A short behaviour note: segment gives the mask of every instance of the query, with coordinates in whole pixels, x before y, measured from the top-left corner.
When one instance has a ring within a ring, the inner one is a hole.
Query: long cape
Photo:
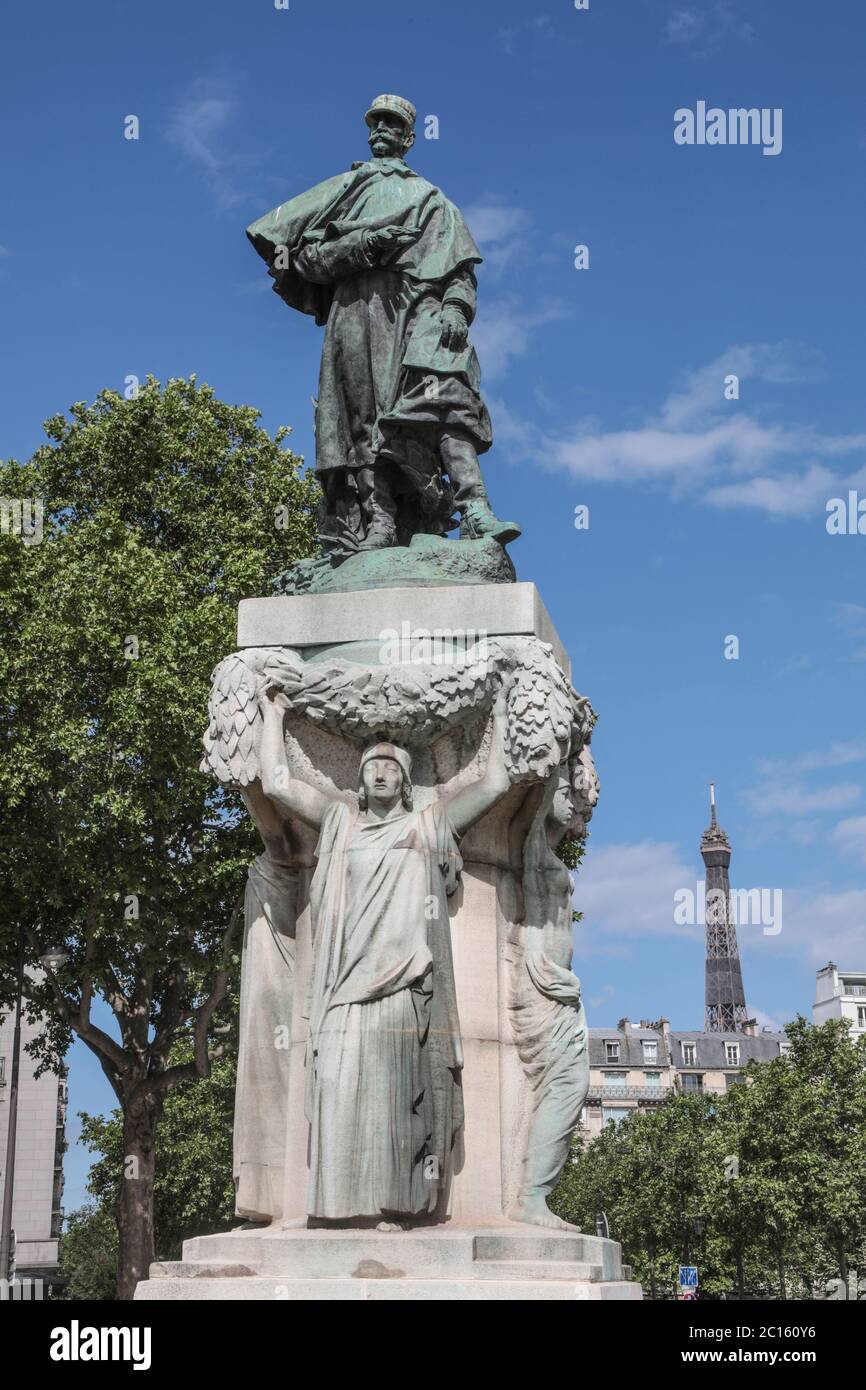
[[[358,228],[374,230],[390,224],[421,231],[417,239],[389,261],[387,267],[422,282],[435,282],[449,277],[462,266],[478,264],[482,258],[460,211],[436,188],[409,168],[401,159],[367,161],[321,183],[272,210],[247,228],[247,236],[269,267],[275,291],[291,307],[314,316],[318,324],[326,323],[333,295],[333,287],[304,280],[294,268],[294,258],[309,241],[332,240]],[[288,265],[274,266],[277,247],[286,247]]]

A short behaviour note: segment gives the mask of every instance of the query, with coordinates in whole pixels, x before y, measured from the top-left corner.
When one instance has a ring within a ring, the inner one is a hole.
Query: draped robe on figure
[[[480,394],[480,370],[474,349],[468,344],[458,352],[440,344],[442,304],[459,303],[471,323],[477,302],[474,267],[482,258],[459,210],[442,193],[398,158],[368,160],[286,202],[247,228],[252,245],[268,263],[275,290],[287,304],[326,324],[316,412],[316,467],[327,487],[335,470],[357,470],[380,460],[413,466],[411,441],[427,437],[432,449],[444,427],[469,433],[479,453],[491,447],[491,421]],[[419,231],[419,237],[382,266],[367,249],[368,233],[391,224]]]
[[[456,888],[461,865],[455,832],[441,801],[421,811],[397,810],[382,820],[368,819],[339,801],[331,804],[323,819],[311,892],[314,948],[307,1069],[307,1117],[310,1124],[309,1216],[330,1219],[433,1213],[447,1184],[453,1142],[463,1120],[460,1074],[462,1055],[454,986],[447,896]]]
[[[290,1031],[295,959],[297,874],[265,854],[258,857],[249,868],[245,899],[245,918],[240,999],[240,1028],[234,1125],[233,1162],[237,1213],[253,1221],[272,1220],[282,1215],[285,1156],[285,1122],[274,1122],[275,1111],[281,1118],[288,1091],[291,1054],[287,1046],[275,1046],[281,1031]]]

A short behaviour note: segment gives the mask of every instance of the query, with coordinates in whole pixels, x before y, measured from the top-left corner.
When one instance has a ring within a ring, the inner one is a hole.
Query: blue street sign
[[[694,1288],[698,1287],[698,1269],[694,1266],[679,1265],[679,1283],[681,1288]]]

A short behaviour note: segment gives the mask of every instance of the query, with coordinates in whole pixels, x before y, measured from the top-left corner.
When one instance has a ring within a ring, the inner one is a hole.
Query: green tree
[[[194,1236],[227,1230],[238,1221],[234,1214],[234,1187],[232,1175],[232,1136],[236,1059],[231,1055],[212,1063],[210,1076],[194,1083],[182,1082],[167,1095],[156,1133],[154,1185],[154,1243],[156,1260],[179,1259],[183,1241]],[[109,1117],[83,1114],[81,1142],[91,1151],[100,1155],[88,1174],[88,1190],[104,1209],[113,1209],[123,1175],[123,1115],[116,1109]],[[171,1058],[176,1065],[189,1049],[177,1048]]]
[[[0,870],[6,887],[0,907],[0,1005],[11,998],[15,937],[20,923],[27,934],[29,1012],[46,1023],[34,1049],[43,1066],[56,1064],[75,1034],[94,1050],[122,1109],[123,1181],[118,1185],[119,1297],[130,1298],[153,1258],[154,1137],[167,1095],[180,1082],[208,1076],[219,1045],[237,953],[245,866],[256,849],[253,832],[235,796],[211,784],[198,770],[211,670],[234,647],[237,600],[266,592],[272,576],[313,549],[317,488],[284,445],[287,429],[270,438],[251,407],[227,405],[193,379],[159,383],[152,379],[130,400],[109,391],[46,422],[48,439],[25,464],[10,459],[0,469],[3,496],[44,499],[44,537],[29,546],[11,534],[0,538],[0,843]],[[42,977],[32,969],[47,948],[61,945],[69,955],[66,964]],[[106,999],[115,1016],[112,1030],[99,1028],[91,1014],[96,996]],[[173,1063],[171,1051],[179,1039],[190,1042],[191,1057]]]
[[[759,1217],[776,1260],[780,1297],[786,1297],[786,1262],[802,1280],[816,1262],[816,1242],[831,1255],[844,1288],[848,1288],[850,1257],[858,1258],[866,1237],[866,1039],[851,1040],[847,1023],[833,1020],[815,1029],[800,1016],[786,1028],[790,1046],[786,1055],[763,1065],[748,1067],[746,1097],[752,1122],[747,1126],[740,1170],[745,1182],[760,1186]]]
[[[117,1285],[118,1241],[117,1225],[113,1210],[107,1205],[88,1203],[66,1218],[65,1229],[60,1241],[59,1265],[60,1273],[67,1282],[61,1296],[69,1300],[98,1301],[114,1299]]]
[[[587,1146],[577,1145],[550,1204],[559,1214],[583,1229],[593,1229],[596,1210],[606,1210],[614,1238],[622,1242],[626,1258],[654,1297],[675,1275],[678,1262],[699,1264],[702,1289],[713,1294],[735,1289],[778,1298],[819,1296],[833,1274],[844,1292],[856,1284],[850,1270],[866,1268],[866,1039],[851,1040],[846,1023],[831,1022],[815,1029],[800,1017],[786,1028],[790,1046],[786,1054],[770,1061],[749,1063],[740,1083],[719,1096],[670,1096],[662,1105],[606,1129]]]
[[[648,1284],[654,1299],[661,1289],[674,1287],[678,1263],[691,1263],[700,1228],[701,1157],[706,1131],[712,1119],[712,1102],[704,1096],[673,1096],[653,1110],[636,1113],[618,1125],[608,1124],[592,1143],[574,1153],[550,1202],[557,1214],[584,1229],[594,1230],[595,1211],[606,1211],[612,1237],[622,1243],[625,1258],[640,1281]]]

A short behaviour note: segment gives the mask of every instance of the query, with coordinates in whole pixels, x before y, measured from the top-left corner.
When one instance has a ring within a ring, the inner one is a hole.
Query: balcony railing
[[[679,1085],[676,1089],[676,1093],[685,1095],[704,1094],[724,1094],[729,1088],[727,1084],[711,1083],[704,1082],[699,1087],[691,1086],[692,1087]]]
[[[680,1084],[672,1086],[652,1086],[630,1085],[623,1086],[601,1085],[591,1083],[587,1095],[587,1102],[607,1101],[612,1102],[621,1099],[660,1103],[670,1095],[679,1094],[691,1095],[698,1094],[723,1094],[729,1089],[726,1084],[710,1083],[705,1082],[700,1086],[685,1087]]]
[[[671,1091],[669,1087],[630,1085],[621,1086],[607,1085],[595,1085],[591,1083],[588,1094],[588,1099],[597,1098],[604,1100],[612,1100],[620,1098],[629,1099],[662,1101]]]

